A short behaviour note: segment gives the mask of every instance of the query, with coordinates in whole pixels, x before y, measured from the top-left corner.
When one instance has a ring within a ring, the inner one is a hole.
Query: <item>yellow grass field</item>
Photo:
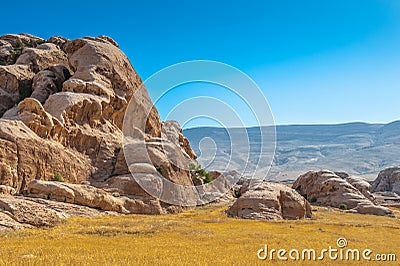
[[[400,219],[396,218],[379,217],[375,216],[344,213],[314,206],[314,217],[310,220],[288,221],[253,221],[226,217],[224,213],[226,206],[210,205],[193,209],[181,214],[153,216],[135,215],[114,217],[80,218],[68,219],[55,228],[6,232],[0,234],[0,265],[135,265],[294,265],[311,265],[317,263],[310,261],[299,261],[259,260],[256,252],[267,244],[269,248],[290,250],[294,248],[301,250],[308,248],[318,250],[331,246],[337,249],[336,240],[343,236],[349,242],[346,248],[371,249],[374,253],[391,254],[397,253],[397,262],[382,262],[378,263],[371,261],[335,261],[325,258],[323,265],[335,265],[339,264],[354,265],[400,265]],[[395,214],[399,216],[398,209]]]

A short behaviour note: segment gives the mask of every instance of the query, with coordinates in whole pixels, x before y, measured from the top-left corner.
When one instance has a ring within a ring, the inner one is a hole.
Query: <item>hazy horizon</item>
[[[357,121],[350,121],[331,123],[313,123],[293,124],[276,124],[272,126],[278,127],[281,126],[324,126],[337,125],[358,124],[380,125],[385,125],[400,121],[400,118],[399,120],[395,120],[387,122],[377,122]],[[186,127],[182,127],[183,130],[188,130],[196,128],[226,128],[221,126],[203,125],[198,125],[196,126]],[[246,128],[267,127],[272,125],[264,125],[259,126],[255,125],[251,125],[244,127]],[[240,127],[228,127],[231,128],[242,128]]]

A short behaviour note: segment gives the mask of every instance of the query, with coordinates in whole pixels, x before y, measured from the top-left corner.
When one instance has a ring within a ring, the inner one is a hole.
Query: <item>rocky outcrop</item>
[[[312,214],[310,205],[302,196],[293,189],[285,185],[257,180],[246,180],[242,186],[241,193],[242,194],[227,211],[229,216],[238,217],[246,219],[267,220],[297,219],[306,218],[311,218]]]
[[[399,195],[400,195],[400,167],[391,167],[380,172],[378,176],[374,181],[372,184],[372,192],[383,192],[388,191],[393,192]]]
[[[69,205],[101,210],[103,212],[156,214],[179,211],[183,208],[163,203],[142,189],[130,174],[133,170],[151,188],[152,192],[160,194],[165,187],[158,181],[160,176],[174,183],[189,186],[193,185],[187,165],[196,157],[177,122],[169,121],[162,123],[141,80],[115,41],[106,36],[92,37],[70,40],[57,36],[45,40],[26,34],[0,36],[0,118],[0,193],[6,196],[22,194],[26,197],[19,197],[20,201],[31,199],[48,208],[69,209]],[[124,147],[122,135],[124,117],[129,102],[133,112],[128,123],[134,134],[128,136],[133,140]],[[132,160],[128,167],[125,158],[128,153]],[[13,219],[22,225],[27,223]],[[64,182],[46,182],[52,180],[56,180]]]
[[[0,36],[0,65],[10,65],[14,64],[25,48],[31,47],[35,47],[45,42],[43,39],[27,34],[8,34],[6,35]]]
[[[21,198],[14,197],[8,196],[0,196],[0,208],[14,220],[19,223],[24,224],[28,224],[34,226],[53,226],[59,223],[60,219],[56,212],[41,205],[37,203],[25,200]]]
[[[371,191],[372,186],[371,185],[365,178],[357,176],[349,176],[343,179],[345,179],[345,180],[357,189],[367,198],[372,201],[374,201],[374,197]]]
[[[43,105],[48,98],[48,97],[53,94],[61,91],[63,82],[69,79],[70,75],[69,70],[64,66],[60,65],[50,66],[47,70],[43,70],[37,73],[33,78],[32,91],[31,97],[37,99]]]
[[[312,203],[327,206],[344,209],[356,213],[378,215],[385,215],[392,216],[392,210],[382,206],[376,205],[354,186],[331,171],[325,170],[320,171],[310,171],[302,175],[294,182],[293,187],[295,189],[302,195]]]
[[[118,194],[109,193],[104,190],[88,185],[71,184],[65,183],[34,180],[28,184],[27,196],[59,201],[67,203],[71,203],[107,211],[111,211],[126,214],[132,213],[141,214],[159,214],[163,213],[159,201],[153,198],[148,197],[148,199],[140,198],[140,200],[126,197],[122,197]]]
[[[21,99],[30,95],[31,91],[31,86],[34,73],[30,71],[28,66],[14,65],[8,66],[0,66],[0,118],[8,110],[18,103]]]
[[[15,64],[20,65],[27,65],[31,71],[35,73],[48,68],[55,65],[63,65],[68,68],[68,61],[67,56],[64,51],[61,50],[57,45],[50,43],[43,43],[34,48],[25,48],[22,53],[17,59]]]
[[[56,148],[74,154],[70,161],[83,161],[83,165],[68,173],[52,162],[47,160],[49,156],[43,156],[47,170],[42,169],[29,171],[23,170],[23,166],[28,166],[37,155],[35,142],[25,156],[16,156],[10,151],[7,158],[0,158],[8,167],[0,166],[1,171],[7,172],[6,178],[1,178],[0,183],[9,185],[20,191],[33,179],[49,180],[56,172],[60,172],[66,181],[79,183],[84,180],[103,181],[111,176],[128,174],[129,170],[125,162],[122,140],[122,127],[123,119],[128,103],[136,92],[140,97],[134,98],[135,117],[144,116],[149,109],[145,128],[139,130],[143,136],[139,140],[147,141],[146,150],[159,173],[172,182],[187,185],[192,185],[186,159],[194,159],[195,155],[176,122],[165,122],[163,126],[156,109],[152,107],[151,101],[139,77],[126,57],[111,38],[104,36],[93,38],[88,37],[71,41],[60,37],[53,37],[46,41],[26,35],[6,35],[0,39],[12,46],[21,42],[23,49],[15,64],[2,67],[4,78],[0,76],[1,102],[4,106],[0,106],[0,115],[6,112],[4,119],[21,120],[27,127],[23,128],[25,136],[14,141],[2,138],[5,146],[0,149],[17,151],[26,149],[22,140],[31,138],[45,146],[62,144]],[[23,127],[22,123],[14,124],[4,121],[4,127]],[[19,147],[10,147],[10,141]],[[17,172],[17,165],[22,170]],[[173,155],[177,162],[171,160]],[[165,133],[161,136],[162,128]],[[60,156],[62,161],[66,157]]]
[[[14,188],[19,192],[25,190],[28,183],[32,180],[37,179],[50,180],[54,179],[57,172],[66,182],[79,183],[86,180],[91,175],[92,167],[89,159],[75,150],[67,148],[57,142],[41,138],[31,130],[21,121],[13,121],[0,119],[0,169],[1,173],[0,180],[0,185],[7,185]]]

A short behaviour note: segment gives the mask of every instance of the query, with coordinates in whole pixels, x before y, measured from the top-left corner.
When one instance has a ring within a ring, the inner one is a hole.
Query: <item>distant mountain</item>
[[[379,171],[387,167],[400,165],[400,120],[387,124],[352,123],[331,125],[284,125],[276,127],[276,150],[271,169],[267,178],[273,180],[295,180],[299,174],[309,170],[328,169],[335,171],[344,171],[351,174],[360,175],[370,178],[375,178]],[[201,127],[184,130],[184,134],[189,140],[194,151],[201,156],[200,162],[205,164],[208,169],[226,170],[224,166],[232,154],[232,161],[227,170],[242,169],[246,163],[254,169],[260,152],[261,142],[261,131],[271,132],[271,128],[266,127],[260,128],[256,127],[243,129],[232,129]],[[269,166],[267,159],[269,151],[260,159],[260,168],[256,175],[264,175]],[[234,147],[231,147],[230,134],[235,139]],[[215,163],[208,162],[215,152]],[[200,153],[199,144],[201,148]]]

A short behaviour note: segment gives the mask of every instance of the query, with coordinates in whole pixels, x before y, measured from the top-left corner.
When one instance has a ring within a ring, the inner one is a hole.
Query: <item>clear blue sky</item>
[[[2,24],[0,34],[25,32],[47,38],[53,35],[61,35],[72,39],[84,36],[109,35],[117,41],[143,79],[166,66],[188,60],[205,59],[220,61],[241,69],[257,82],[267,96],[277,124],[306,123],[328,123],[354,121],[385,122],[400,119],[400,1],[392,0],[276,1],[215,1],[161,1],[108,1],[103,3],[99,1],[23,1],[2,3]],[[166,115],[167,106],[160,106],[162,116]],[[250,126],[253,121],[249,120],[245,123]]]

